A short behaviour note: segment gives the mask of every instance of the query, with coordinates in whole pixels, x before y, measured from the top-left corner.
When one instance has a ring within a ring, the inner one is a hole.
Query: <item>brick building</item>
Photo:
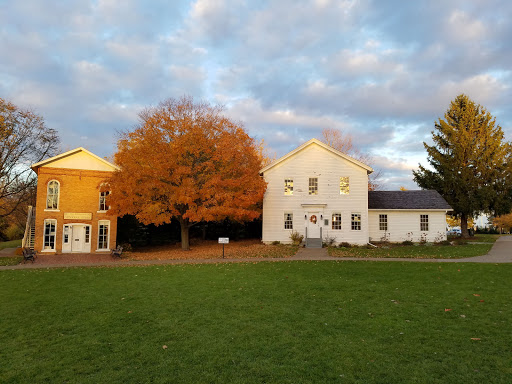
[[[106,201],[109,191],[101,191],[102,184],[117,167],[81,147],[32,165],[32,169],[37,173],[38,177],[35,217],[33,210],[29,210],[29,219],[31,223],[27,225],[26,238],[32,237],[32,244],[36,252],[47,253],[97,253],[108,252],[116,246],[117,216],[108,214]]]

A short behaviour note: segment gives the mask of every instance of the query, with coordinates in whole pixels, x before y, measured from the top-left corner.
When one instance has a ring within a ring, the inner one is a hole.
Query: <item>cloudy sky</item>
[[[263,140],[279,157],[313,137],[320,138],[322,128],[338,128],[352,135],[357,146],[374,157],[374,168],[381,169],[384,189],[414,188],[411,170],[427,162],[422,141],[429,140],[435,120],[441,117],[457,94],[465,93],[492,112],[505,132],[506,140],[512,140],[511,76],[512,54],[512,2],[505,0],[375,1],[285,0],[264,1],[222,0],[172,1],[112,0],[51,2],[40,0],[0,0],[0,97],[33,110],[44,117],[48,125],[58,130],[62,139],[62,151],[82,146],[101,156],[111,156],[116,150],[116,131],[130,129],[136,124],[138,111],[167,98],[187,95],[225,106],[227,114],[244,123],[251,136]]]

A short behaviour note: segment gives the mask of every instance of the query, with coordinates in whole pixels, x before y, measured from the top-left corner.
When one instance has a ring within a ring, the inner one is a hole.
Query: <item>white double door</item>
[[[84,224],[65,224],[63,232],[63,242],[62,253],[89,253],[91,248],[90,240],[91,236],[91,226]]]

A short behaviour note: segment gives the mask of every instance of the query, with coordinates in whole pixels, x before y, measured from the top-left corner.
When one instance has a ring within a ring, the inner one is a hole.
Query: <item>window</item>
[[[333,213],[332,216],[332,229],[335,230],[341,230],[341,213]]]
[[[428,215],[420,215],[420,231],[429,231]]]
[[[55,180],[51,180],[48,184],[47,189],[47,204],[46,209],[58,210],[59,194],[59,182]]]
[[[293,195],[293,179],[285,179],[284,182],[284,194],[287,195]]]
[[[361,214],[353,214],[355,213],[351,214],[351,229],[354,230],[361,230]]]
[[[99,211],[107,211],[109,208],[106,203],[106,199],[110,192],[109,191],[99,192]]]
[[[285,213],[284,216],[284,229],[293,229],[293,214],[291,213]]]
[[[87,245],[90,241],[90,226],[86,226],[85,229],[85,242]]]
[[[309,195],[318,195],[318,178],[309,178]]]
[[[387,214],[380,214],[379,217],[379,230],[382,231],[387,231],[388,229],[388,223]]]
[[[69,226],[67,225],[64,226],[63,237],[63,242],[66,244],[70,243],[69,242]]]
[[[108,221],[99,221],[98,242],[98,249],[103,250],[108,250],[109,246],[109,226],[110,222]],[[86,241],[87,243],[87,238]]]
[[[349,177],[340,177],[340,194],[349,194]]]
[[[48,220],[44,220],[44,241],[43,250],[55,250],[55,246],[56,230],[57,221],[53,219],[46,219]]]

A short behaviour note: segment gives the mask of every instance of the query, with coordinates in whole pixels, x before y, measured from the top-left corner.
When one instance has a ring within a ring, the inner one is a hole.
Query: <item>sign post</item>
[[[229,244],[229,238],[225,237],[227,238],[219,237],[218,239],[218,243],[223,245],[223,253],[222,258],[224,258],[224,250],[225,244]]]

